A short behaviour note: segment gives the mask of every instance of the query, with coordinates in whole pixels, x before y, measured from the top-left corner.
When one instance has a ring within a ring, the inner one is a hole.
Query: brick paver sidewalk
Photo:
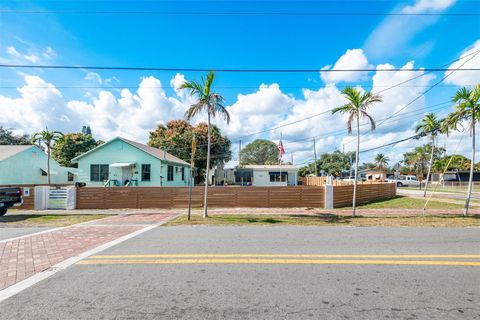
[[[0,291],[35,274],[43,271],[67,259],[75,256],[150,225],[157,224],[177,214],[174,212],[164,212],[157,214],[130,214],[111,217],[36,235],[27,236],[17,239],[0,241]]]

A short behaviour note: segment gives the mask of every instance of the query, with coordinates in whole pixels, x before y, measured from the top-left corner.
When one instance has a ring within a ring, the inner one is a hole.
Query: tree
[[[433,163],[433,159],[435,147],[435,140],[440,128],[441,122],[435,114],[432,113],[425,115],[420,124],[416,126],[415,130],[417,134],[428,135],[431,137],[431,147],[430,160],[428,163],[428,170],[424,189],[424,193],[423,195],[425,198],[430,178],[431,170]]]
[[[440,172],[447,171],[464,171],[470,169],[471,162],[468,158],[462,155],[456,154],[452,154],[454,155],[449,155],[444,157],[440,159],[435,160],[432,170]]]
[[[475,127],[480,118],[480,84],[477,84],[474,88],[470,89],[464,87],[458,90],[452,100],[455,104],[455,110],[447,116],[447,117],[443,122],[443,129],[447,132],[451,129],[458,130],[458,128],[462,126],[462,123],[467,122],[472,139],[472,145],[469,181],[467,195],[463,212],[464,216],[467,216],[470,202],[473,183],[473,174],[474,170],[476,146],[475,143]]]
[[[374,120],[367,112],[368,108],[375,103],[383,101],[381,96],[370,92],[361,93],[358,89],[348,86],[342,90],[342,94],[346,97],[349,102],[342,106],[333,109],[332,114],[340,113],[349,115],[346,125],[349,134],[352,134],[352,124],[355,120],[356,124],[357,134],[356,153],[356,157],[354,185],[352,207],[352,216],[355,217],[356,205],[356,196],[358,175],[359,159],[360,137],[360,117],[367,119],[371,126],[371,131],[375,130],[376,125]]]
[[[63,166],[70,167],[74,167],[78,166],[70,161],[77,156],[86,152],[92,149],[101,144],[95,141],[95,140],[91,135],[87,135],[82,133],[68,133],[58,139],[52,149],[52,156],[57,162]]]
[[[6,129],[1,126],[0,127],[0,145],[27,145],[31,144],[29,136],[25,134],[26,135],[15,135],[10,129]]]
[[[340,176],[342,172],[351,170],[351,161],[355,161],[355,156],[353,152],[342,153],[341,151],[337,150],[331,153],[325,153],[321,154],[318,160],[304,167],[299,170],[299,175],[304,176],[311,175],[322,171],[325,173],[330,174],[336,176]]]
[[[61,132],[57,131],[48,131],[48,127],[47,129],[43,131],[38,133],[35,133],[32,138],[32,142],[41,144],[41,143],[45,144],[45,145],[47,149],[47,169],[48,183],[50,186],[51,182],[50,166],[51,150],[52,148],[54,143],[60,139],[63,135]]]
[[[388,157],[381,153],[380,153],[375,156],[374,161],[375,167],[378,169],[383,170],[387,169],[388,165],[388,163],[390,160]]]
[[[211,118],[214,118],[218,115],[224,118],[228,125],[230,121],[230,116],[223,104],[225,99],[219,94],[211,90],[212,85],[216,74],[212,71],[207,74],[206,79],[202,78],[202,82],[200,83],[196,81],[187,81],[180,85],[180,89],[186,89],[190,91],[190,95],[196,97],[197,101],[187,110],[185,115],[188,121],[190,120],[199,114],[205,112],[207,113],[208,138],[207,143],[207,158],[205,178],[204,212],[204,218],[208,217],[207,209],[208,203],[208,180],[210,165],[211,137]]]
[[[277,145],[273,142],[269,140],[260,139],[256,139],[245,146],[240,152],[240,165],[254,165],[277,164],[278,162],[278,150]]]
[[[407,152],[403,154],[403,159],[402,163],[406,166],[406,168],[402,168],[401,172],[411,173],[412,171],[423,176],[425,175],[425,169],[427,168],[428,164],[427,160],[430,156],[432,152],[432,146],[429,144],[427,144],[422,146],[416,147],[411,151]],[[436,147],[433,151],[433,163],[439,160],[443,157],[445,153],[445,149],[440,147]]]
[[[195,157],[195,165],[198,169],[198,178],[197,182],[203,181],[206,165],[208,133],[208,125],[203,122],[194,127],[185,120],[171,120],[164,125],[160,123],[154,131],[150,132],[150,136],[148,144],[153,147],[160,148],[189,163],[191,159],[191,143],[194,133],[197,141],[197,149]],[[222,167],[227,162],[231,160],[231,150],[230,152],[231,142],[227,137],[223,136],[219,128],[211,124],[211,154],[210,169],[216,166]]]

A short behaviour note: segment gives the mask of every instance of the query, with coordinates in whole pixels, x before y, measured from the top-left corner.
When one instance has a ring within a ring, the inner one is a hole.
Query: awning
[[[110,164],[109,167],[115,168],[116,167],[130,167],[135,165],[135,163],[112,163],[114,164]]]

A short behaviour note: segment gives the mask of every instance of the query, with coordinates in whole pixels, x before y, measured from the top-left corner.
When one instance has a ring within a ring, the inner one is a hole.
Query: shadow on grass
[[[312,215],[288,215],[289,218],[296,219],[303,219],[313,221],[322,221],[326,223],[345,224],[351,223],[351,220],[354,219],[361,218],[361,216],[354,217],[342,215],[331,214],[325,213],[320,213],[322,214]]]
[[[38,220],[47,221],[59,219],[60,219],[66,216],[64,215],[8,215],[4,216],[0,216],[0,223],[8,223],[19,222],[33,219],[34,220]]]

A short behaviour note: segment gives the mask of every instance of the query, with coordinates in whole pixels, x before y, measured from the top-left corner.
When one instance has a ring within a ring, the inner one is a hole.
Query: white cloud
[[[367,69],[372,67],[369,65],[367,57],[362,49],[348,49],[338,60],[333,67],[330,65],[323,67],[322,70],[341,69]],[[365,80],[368,76],[368,72],[360,72],[347,71],[343,72],[320,72],[321,77],[324,82],[328,83],[351,82]]]
[[[418,0],[415,4],[411,6],[407,6],[402,9],[402,12],[411,14],[415,14],[429,12],[435,12],[442,11],[452,6],[457,0]]]
[[[84,78],[84,79],[88,81],[92,81],[96,83],[101,84],[103,83],[103,81],[101,77],[98,73],[92,72],[88,72]]]
[[[459,60],[448,67],[452,69],[465,68],[463,69],[472,68],[480,68],[480,39],[474,43],[463,51],[461,55]],[[444,81],[447,83],[454,84],[458,86],[465,86],[474,85],[480,82],[480,71],[455,71]],[[448,75],[451,71],[447,71],[444,75]]]
[[[49,60],[53,59],[56,55],[55,51],[51,47],[47,47],[43,49],[31,48],[27,49],[28,52],[21,53],[15,46],[11,45],[5,48],[9,58],[0,58],[0,61],[9,62],[25,62],[27,61],[33,63],[38,63],[42,61]]]
[[[279,123],[283,120],[289,109],[293,104],[294,100],[282,92],[278,84],[272,84],[270,85],[262,84],[259,88],[257,92],[249,94],[239,94],[235,103],[227,107],[231,117],[231,121],[230,125],[226,126],[223,121],[218,121],[219,126],[226,131],[227,134],[234,139],[247,133],[260,131],[265,127],[269,127]]]
[[[433,43],[429,42],[428,44],[412,45],[411,42],[417,35],[427,27],[439,22],[439,17],[435,16],[423,16],[421,19],[416,16],[389,16],[381,22],[377,28],[373,30],[367,39],[363,47],[368,56],[372,59],[383,59],[395,56],[408,55],[417,57],[425,53],[433,48]],[[456,3],[452,0],[419,0],[412,6],[397,6],[392,12],[419,13],[439,13],[449,8]]]

